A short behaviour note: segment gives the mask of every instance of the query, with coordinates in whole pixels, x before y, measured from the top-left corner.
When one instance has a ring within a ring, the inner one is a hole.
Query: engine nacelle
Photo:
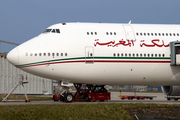
[[[165,95],[176,96],[180,96],[180,86],[161,86],[162,90]]]

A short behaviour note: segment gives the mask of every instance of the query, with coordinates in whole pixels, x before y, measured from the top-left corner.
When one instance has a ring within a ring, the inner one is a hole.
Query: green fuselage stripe
[[[75,58],[71,58],[61,59],[50,60],[38,62],[31,63],[19,65],[16,66],[19,67],[31,65],[40,64],[50,62],[65,61],[74,60],[78,60],[93,59],[100,59],[103,60],[101,59],[105,60],[109,59],[120,60],[125,60],[123,59],[130,60],[136,60],[134,59],[143,60],[141,59],[148,60],[162,60],[166,59],[170,60],[172,58],[168,57],[79,57]]]

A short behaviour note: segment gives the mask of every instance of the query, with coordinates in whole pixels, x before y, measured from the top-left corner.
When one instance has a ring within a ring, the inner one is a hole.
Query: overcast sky
[[[20,44],[38,35],[48,27],[53,24],[65,22],[92,22],[113,23],[128,23],[131,19],[132,23],[156,24],[180,24],[180,0],[0,0],[0,40],[18,43]],[[15,46],[2,43],[1,44],[0,52],[8,52]]]

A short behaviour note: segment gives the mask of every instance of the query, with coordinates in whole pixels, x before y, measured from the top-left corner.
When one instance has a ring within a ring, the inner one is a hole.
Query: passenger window
[[[55,54],[58,56],[59,56],[59,53]]]
[[[151,54],[148,54],[148,58],[150,55]]]
[[[97,35],[97,32],[95,32],[95,35]]]
[[[137,36],[140,34],[136,33]]]
[[[91,32],[91,35],[93,35],[93,32]]]
[[[161,55],[164,57],[165,57],[165,54]]]
[[[155,33],[155,36],[157,36],[157,33]]]
[[[110,35],[112,35],[112,32],[110,32]]]
[[[67,56],[67,53],[65,53],[65,56]],[[91,52],[91,54],[92,54],[92,53]]]
[[[177,33],[177,36],[179,36],[179,33]]]
[[[116,35],[116,32],[114,32],[114,35]]]
[[[40,56],[43,54],[39,53],[39,57]]]
[[[136,54],[137,57],[140,55]]]
[[[135,54],[133,52],[133,57],[135,57]]]
[[[175,36],[175,33],[172,34]]]
[[[166,33],[166,36],[168,36],[168,33]]]
[[[162,36],[164,36],[164,33],[162,33]]]
[[[161,36],[161,33],[159,33],[159,36]]]
[[[91,52],[90,54],[91,58],[93,55]],[[67,53],[65,53],[65,56],[67,56]]]
[[[172,36],[171,32],[170,35],[171,36]]]
[[[25,56],[28,56],[28,53],[26,53]]]
[[[148,36],[151,34],[147,33]]]
[[[117,55],[119,58],[119,53]]]
[[[127,54],[125,52],[125,57],[127,57]]]
[[[50,56],[50,53],[48,53],[48,56]]]
[[[153,54],[151,54],[151,57],[153,57]]]
[[[150,34],[153,36],[153,33]]]
[[[33,56],[32,52],[30,55],[31,56]]]
[[[146,36],[146,33],[144,33],[144,36]]]
[[[106,32],[106,35],[108,35],[108,32]]]
[[[46,53],[44,53],[44,56],[46,56]]]
[[[114,55],[113,53],[114,57],[116,56],[115,52]]]
[[[61,53],[61,56],[63,56],[63,53]]]
[[[52,56],[55,56],[54,52],[53,54],[52,52]]]
[[[35,56],[37,56],[37,53],[35,53]]]
[[[139,34],[142,36],[142,33]]]
[[[122,58],[123,57],[123,53],[121,53]]]
[[[129,57],[131,57],[131,54],[129,52]]]
[[[159,54],[159,57],[161,57],[161,54]]]
[[[157,57],[157,54],[155,54],[155,57]]]
[[[146,54],[144,54],[144,57],[146,57]]]
[[[87,35],[89,35],[89,32],[87,32]]]
[[[140,54],[140,57],[142,57],[142,54]]]

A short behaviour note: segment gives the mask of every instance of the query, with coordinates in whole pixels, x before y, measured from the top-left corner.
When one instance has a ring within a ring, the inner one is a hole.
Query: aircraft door
[[[94,48],[91,46],[86,46],[85,49],[85,63],[89,63],[93,64],[94,62]]]
[[[136,39],[135,38],[134,31],[131,25],[122,25],[124,29],[126,37],[126,40],[131,40],[135,41]]]
[[[180,41],[172,41],[174,42],[170,42],[170,46],[171,58],[171,66],[173,66],[180,65]]]

